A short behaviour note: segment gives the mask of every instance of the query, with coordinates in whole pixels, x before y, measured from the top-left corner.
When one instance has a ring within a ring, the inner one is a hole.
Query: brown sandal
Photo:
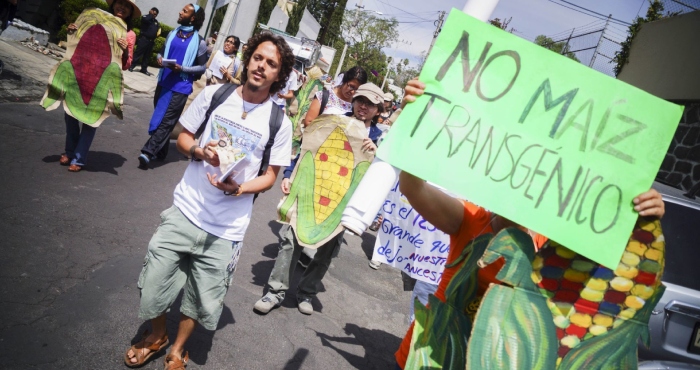
[[[74,164],[71,164],[68,169],[71,172],[80,172],[82,170],[82,166]]]
[[[131,367],[140,367],[151,357],[163,349],[169,344],[169,340],[167,334],[166,334],[156,342],[145,342],[150,332],[146,331],[144,333],[141,341],[127,349],[124,355],[124,361],[126,366]],[[134,357],[129,357],[129,353],[130,349],[134,353]],[[144,349],[150,350],[150,352],[144,355]],[[131,362],[131,358],[136,358],[138,362]]]
[[[164,370],[185,370],[185,368],[189,359],[188,352],[185,352],[184,358],[180,359],[170,354],[167,355],[164,360]]]
[[[62,154],[59,160],[59,164],[63,166],[67,166],[70,164],[71,160],[66,154]]]

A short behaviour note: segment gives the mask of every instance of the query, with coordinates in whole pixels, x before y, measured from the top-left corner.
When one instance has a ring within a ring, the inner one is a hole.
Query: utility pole
[[[567,40],[566,43],[563,48],[562,47],[561,55],[565,55],[569,48],[569,44],[575,30],[575,28],[571,31],[570,35]]]
[[[388,76],[391,70],[392,65],[394,61],[393,56],[393,55],[390,57],[391,61],[388,65],[387,71],[384,76],[383,81],[380,88],[381,89],[383,90]]]
[[[362,4],[363,0],[359,0],[359,4],[356,4],[357,10],[355,15],[355,19],[350,30],[350,35],[353,32],[359,21],[359,16],[361,11],[364,7]],[[341,72],[348,46],[348,42],[346,41],[343,49],[335,75],[337,77]]]
[[[229,4],[220,28],[219,31],[223,30],[227,33],[231,27],[238,8],[239,0],[232,0]],[[218,37],[213,50],[221,50],[226,39],[225,35],[220,35],[223,37]]]
[[[428,52],[429,55],[438,36],[441,31],[442,26],[444,22],[445,13],[447,12],[443,11],[440,11],[438,20],[435,21],[434,24],[436,26],[436,30],[434,32],[433,38],[430,45]]]
[[[590,64],[589,62],[589,67],[592,68],[596,59],[596,55],[598,54],[598,50],[601,44],[608,26],[611,16],[611,14],[609,14],[608,19],[607,17],[606,23],[600,37],[595,49]]]

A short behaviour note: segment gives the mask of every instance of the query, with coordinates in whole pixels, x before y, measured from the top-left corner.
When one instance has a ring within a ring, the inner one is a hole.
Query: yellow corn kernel
[[[537,255],[534,259],[532,263],[532,266],[533,270],[540,270],[543,266],[543,259],[541,256]]]
[[[633,283],[630,279],[617,276],[619,277],[616,277],[610,281],[610,286],[614,289],[621,292],[628,292],[633,287]]]
[[[561,246],[557,246],[555,252],[556,250],[556,254],[563,258],[570,259],[574,258],[577,254],[577,253],[572,251],[565,247]]]
[[[592,323],[592,319],[590,315],[582,313],[574,313],[570,318],[570,322],[580,327],[586,328],[590,327]]]
[[[635,296],[628,296],[625,300],[625,305],[630,308],[639,309],[640,309],[644,306],[645,302],[645,300],[639,297]]]
[[[542,281],[542,277],[539,271],[533,271],[531,274],[532,281],[536,284],[538,284]]]
[[[635,240],[629,242],[626,248],[626,250],[633,253],[638,255],[639,256],[643,256],[645,251],[647,250],[647,247],[643,244],[637,241],[633,241]]]
[[[633,318],[636,313],[637,310],[632,308],[628,308],[626,309],[621,311],[618,315],[619,318],[625,320]]]
[[[656,229],[656,223],[652,222],[642,221],[640,223],[641,229],[648,231],[652,231]]]
[[[612,326],[613,322],[613,318],[614,317],[603,314],[596,314],[593,318],[593,322],[594,324],[599,326],[606,327],[606,328]]]
[[[601,302],[603,299],[604,295],[604,291],[595,290],[587,288],[585,288],[581,291],[580,295],[582,298],[592,302]]]
[[[564,337],[560,340],[561,345],[563,345],[570,348],[574,348],[580,344],[580,340],[577,336],[573,335],[569,335]]]
[[[590,278],[585,284],[587,288],[599,291],[604,291],[608,288],[608,284],[607,281],[597,278]]]
[[[567,269],[564,273],[564,278],[571,281],[579,283],[583,283],[584,282],[589,278],[589,274],[587,273],[581,272],[571,269]]]
[[[645,252],[644,256],[648,259],[652,260],[657,261],[661,260],[663,256],[663,252],[659,250],[651,248]]]
[[[554,316],[553,321],[555,325],[559,328],[564,329],[568,328],[570,324],[570,320],[563,316],[559,315],[558,316]]]
[[[631,279],[635,278],[638,274],[639,272],[637,268],[628,266],[623,263],[619,263],[618,267],[614,272],[616,276],[622,277],[627,279]]]
[[[654,293],[654,288],[641,284],[637,284],[631,289],[630,293],[635,296],[637,296],[645,300],[649,299]]]
[[[638,265],[640,261],[640,257],[637,255],[633,253],[629,252],[624,252],[622,257],[621,262],[629,266],[636,266]]]
[[[664,251],[665,249],[665,242],[663,241],[654,241],[656,242],[652,242],[651,245],[652,248],[660,251]]]
[[[589,333],[590,333],[595,336],[599,336],[607,333],[608,331],[607,326],[598,325],[594,325],[589,328]],[[612,324],[612,319],[611,321],[611,326]]]

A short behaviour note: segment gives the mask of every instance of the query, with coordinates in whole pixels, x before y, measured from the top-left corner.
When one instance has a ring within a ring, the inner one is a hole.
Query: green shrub
[[[101,0],[63,0],[60,6],[60,15],[63,20],[64,25],[61,28],[58,33],[58,39],[65,41],[67,38],[67,25],[74,22],[84,9],[91,7],[99,8],[103,10],[107,11],[108,7],[105,1]]]

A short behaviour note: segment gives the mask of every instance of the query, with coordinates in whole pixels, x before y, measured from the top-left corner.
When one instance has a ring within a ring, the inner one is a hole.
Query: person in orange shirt
[[[507,227],[517,227],[527,232],[533,239],[535,248],[539,249],[548,239],[544,236],[508,220],[472,203],[458,199],[448,195],[421,179],[407,172],[401,172],[399,179],[400,189],[415,210],[434,226],[450,236],[450,248],[446,263],[448,267],[458,258],[469,241],[483,234],[496,233]],[[665,211],[664,204],[660,194],[654,188],[634,198],[634,209],[642,216],[661,218]],[[481,298],[490,284],[499,284],[496,275],[503,266],[503,260],[491,264],[479,270],[477,295]],[[395,356],[398,368],[404,369],[409,354],[413,327],[412,322]],[[444,269],[443,276],[435,293],[436,298],[445,301],[445,290],[455,274],[462,267],[462,263]],[[424,93],[425,84],[416,79],[407,83],[404,101],[411,102]]]

